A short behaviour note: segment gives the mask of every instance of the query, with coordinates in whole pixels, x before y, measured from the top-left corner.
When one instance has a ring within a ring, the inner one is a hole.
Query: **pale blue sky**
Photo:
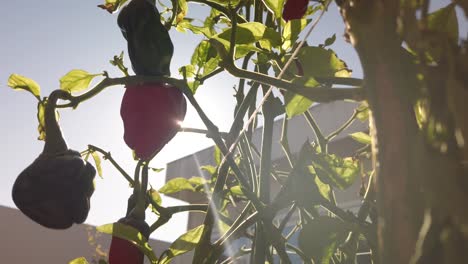
[[[108,62],[113,56],[126,49],[126,44],[116,24],[116,15],[111,15],[95,7],[104,0],[78,1],[49,0],[39,1],[26,1],[5,1],[0,9],[0,113],[1,128],[0,133],[0,166],[2,170],[0,193],[0,204],[14,207],[11,197],[11,187],[18,174],[35,159],[42,150],[43,142],[37,141],[36,98],[24,92],[13,91],[6,86],[8,77],[12,72],[31,77],[41,85],[43,96],[58,88],[58,79],[72,69],[82,69],[96,74],[106,69],[113,77],[120,74]],[[121,99],[124,89],[120,87],[113,87],[103,92],[91,100],[82,104],[75,110],[61,110],[61,126],[70,148],[81,151],[85,149],[87,144],[93,144],[111,152],[114,158],[129,172],[133,172],[135,164],[129,151],[122,138],[123,128],[119,113]],[[104,162],[104,179],[96,178],[96,190],[92,199],[92,206],[87,223],[98,225],[113,222],[123,216],[130,189],[118,172]],[[208,115],[221,130],[227,130],[232,119],[233,102],[232,87],[238,82],[227,74],[222,75],[205,83],[196,94],[197,99]],[[308,41],[314,44],[321,43],[335,32],[338,40],[332,47],[353,71],[354,77],[361,77],[361,71],[356,54],[350,45],[344,42],[342,37],[344,26],[335,6],[332,6]],[[152,167],[164,167],[166,163],[204,148],[212,144],[210,140],[200,134],[180,134],[172,140],[152,162]],[[171,70],[174,77],[178,68],[189,63],[191,55],[199,38],[189,33],[183,34],[172,29],[171,34],[175,49]],[[155,233],[153,237],[164,240],[172,240],[185,231],[181,227],[186,219],[186,214],[174,218],[174,224]],[[205,128],[193,109],[189,109],[183,126]],[[151,174],[150,183],[157,189],[163,185],[165,173]],[[199,5],[190,5],[189,17],[196,17],[204,11]],[[177,204],[174,199],[163,198],[164,205]],[[459,32],[466,32],[466,22]],[[188,177],[197,175],[179,175]]]

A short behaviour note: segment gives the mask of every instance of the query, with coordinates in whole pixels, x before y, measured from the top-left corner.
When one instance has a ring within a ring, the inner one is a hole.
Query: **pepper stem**
[[[47,101],[45,108],[44,118],[45,124],[45,134],[46,132],[45,141],[45,145],[43,150],[43,154],[51,155],[55,155],[59,153],[64,152],[69,149],[64,139],[59,125],[56,118],[56,108],[58,99],[65,99],[69,100],[72,98],[71,94],[63,90],[54,90],[50,95]]]

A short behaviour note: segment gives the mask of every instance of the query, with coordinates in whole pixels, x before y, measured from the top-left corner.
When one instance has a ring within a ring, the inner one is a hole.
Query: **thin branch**
[[[322,152],[326,153],[327,151],[327,142],[320,128],[315,120],[311,114],[309,110],[308,110],[304,112],[304,116],[314,132],[316,136],[318,144],[320,147]]]
[[[224,69],[220,67],[221,68],[218,68],[206,75],[200,78],[195,78],[195,80],[197,80],[202,84],[208,79],[224,71]]]
[[[179,131],[180,132],[196,133],[200,134],[204,134],[208,137],[211,138],[210,131],[205,129],[192,128],[182,127],[181,127]],[[217,132],[224,138],[226,138],[229,134],[230,133],[224,132]]]
[[[360,112],[361,111],[355,110],[354,109],[353,115],[339,128],[326,137],[326,141],[328,142],[332,140],[332,139],[338,135],[351,125],[357,116]]]
[[[222,60],[220,66],[224,67],[228,72],[234,76],[241,78],[250,79],[264,84],[273,86],[299,94],[315,102],[326,102],[338,100],[343,100],[347,99],[360,101],[364,99],[364,92],[362,88],[337,88],[319,87],[311,88],[296,84],[289,81],[283,80],[261,73],[244,70],[237,67],[229,56],[223,45],[215,39],[210,39],[210,43],[218,52]]]
[[[96,151],[102,154],[104,159],[110,161],[110,162],[121,174],[129,183],[132,187],[134,185],[134,181],[130,175],[113,159],[110,152],[107,152],[100,148],[96,146],[92,145],[88,145],[88,149],[89,149],[92,151]]]

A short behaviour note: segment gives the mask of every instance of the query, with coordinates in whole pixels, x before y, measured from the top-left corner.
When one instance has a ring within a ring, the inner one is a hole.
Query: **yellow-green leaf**
[[[38,83],[31,79],[21,75],[17,74],[11,74],[8,80],[8,86],[16,90],[25,90],[31,92],[36,98],[40,99],[40,87]]]
[[[101,159],[97,152],[93,151],[92,150],[91,154],[95,163],[97,172],[100,177],[102,178],[103,176],[102,172]]]
[[[307,25],[307,20],[305,19],[294,19],[287,22],[284,27],[282,35],[283,42],[282,47],[283,50],[287,50],[292,47],[298,38],[299,35]]]
[[[91,74],[86,71],[77,69],[76,69],[69,72],[64,76],[60,79],[60,88],[71,93],[72,92],[78,92],[84,90],[88,88],[91,81],[96,77],[101,75],[103,74]]]
[[[161,259],[160,264],[166,264],[170,262],[172,258],[190,251],[194,249],[199,242],[204,228],[204,224],[194,228],[182,235],[175,241],[173,242],[164,258]]]
[[[45,112],[45,108],[46,102],[45,100],[43,101],[39,101],[37,107],[37,111],[38,127],[39,137],[38,135],[38,140],[45,140],[46,135],[45,130],[45,117],[44,119]]]
[[[309,99],[301,95],[293,93],[288,91],[285,97],[285,110],[288,118],[291,118],[297,115],[302,114],[309,109],[313,102]],[[304,88],[312,89],[320,84],[315,80],[316,79],[303,77],[304,78],[297,78],[292,82],[297,83],[304,85]]]
[[[131,242],[143,253],[147,256],[151,263],[157,263],[157,259],[152,249],[148,243],[146,238],[136,229],[130,226],[120,223],[112,223],[96,227],[96,230],[102,233],[110,234],[110,235],[124,239]]]
[[[315,177],[315,183],[317,186],[320,193],[326,200],[330,201],[330,192],[331,188],[329,184],[326,184],[321,181],[319,177]]]
[[[156,190],[152,188],[148,191],[153,202],[154,201],[156,204],[161,205],[162,203],[162,199],[159,192]]]
[[[284,3],[285,0],[263,0],[263,2],[269,11],[274,14],[275,18],[280,18],[282,15],[282,11]]]
[[[82,257],[78,257],[80,258],[77,258],[73,260],[70,261],[69,264],[89,264],[89,262],[85,259],[87,258]]]
[[[180,177],[171,180],[166,183],[163,187],[159,189],[159,192],[163,194],[169,194],[179,192],[183,190],[195,191],[195,189],[192,185],[187,179]]]
[[[371,138],[368,134],[361,132],[351,133],[350,135],[353,139],[363,144],[371,144]]]

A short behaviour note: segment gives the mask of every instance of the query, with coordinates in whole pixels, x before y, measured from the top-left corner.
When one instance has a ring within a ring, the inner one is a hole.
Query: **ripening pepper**
[[[133,0],[120,11],[117,22],[124,36],[128,43],[128,50],[133,69],[136,75],[150,75],[157,76],[170,75],[170,64],[174,50],[173,45],[167,30],[161,22],[160,14],[155,5],[150,0]]]
[[[144,260],[144,254],[134,245],[130,242],[124,239],[114,236],[113,235],[111,242],[109,253],[109,264],[143,264]],[[149,238],[150,230],[150,226],[143,220],[137,219],[130,216],[121,219],[117,222],[136,228],[147,240]]]
[[[86,220],[90,207],[90,198],[94,191],[94,179],[96,171],[94,167],[82,159],[79,152],[69,149],[63,137],[56,119],[55,108],[57,100],[70,94],[64,91],[58,90],[53,92],[49,98],[45,111],[45,128],[46,134],[44,150],[34,162],[19,174],[13,186],[12,197],[15,204],[23,213],[36,222],[48,228],[65,229],[76,223],[82,223]]]
[[[124,140],[129,147],[134,150],[137,157],[143,160],[149,160],[161,150],[163,146],[173,138],[180,128],[180,121],[183,121],[186,111],[186,102],[185,98],[180,90],[168,84],[158,83],[147,83],[129,86],[128,85],[123,97],[121,107],[121,115],[124,126]]]
[[[287,21],[295,19],[301,19],[305,14],[307,10],[309,0],[287,0],[286,4],[284,5],[283,12],[282,16],[285,21]]]

